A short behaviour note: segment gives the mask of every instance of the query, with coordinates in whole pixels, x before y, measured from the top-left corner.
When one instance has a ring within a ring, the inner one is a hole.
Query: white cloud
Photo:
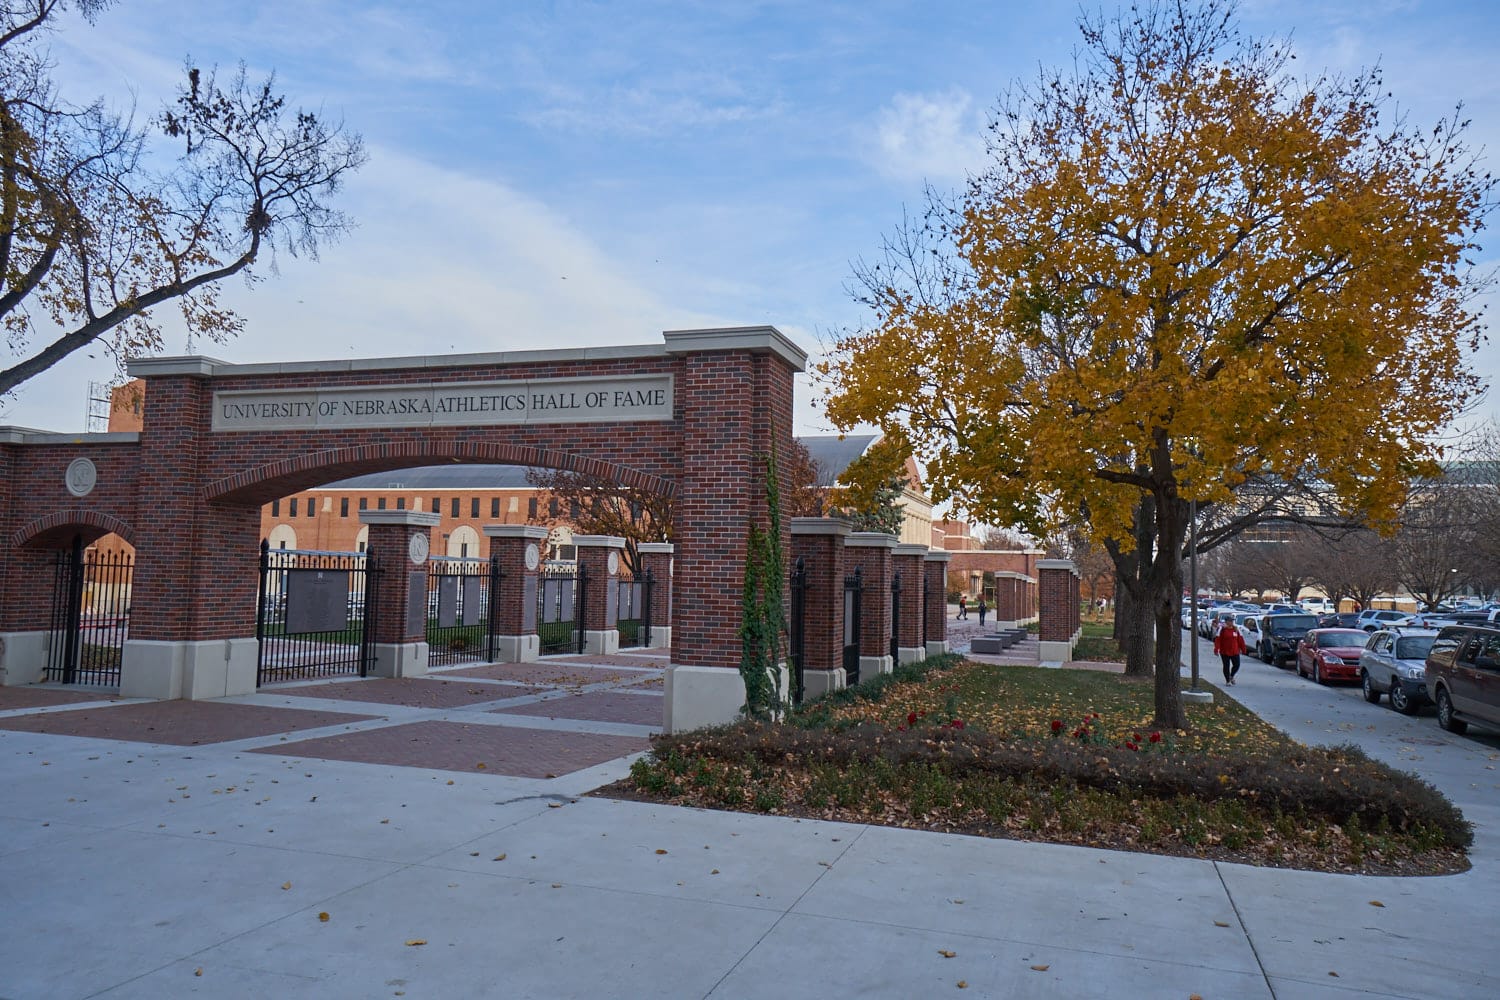
[[[984,118],[967,92],[954,89],[938,94],[898,93],[877,115],[874,146],[869,155],[879,171],[897,180],[959,181],[982,164],[984,156],[983,128]]]

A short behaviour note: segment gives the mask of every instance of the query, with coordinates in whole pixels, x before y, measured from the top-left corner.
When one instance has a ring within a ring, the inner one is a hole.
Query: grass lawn
[[[1152,684],[1111,674],[974,663],[946,655],[809,704],[778,725],[754,723],[656,738],[652,753],[634,765],[630,778],[600,792],[692,805],[1220,859],[1283,867],[1390,874],[1438,874],[1464,870],[1472,831],[1457,809],[1426,782],[1368,759],[1356,748],[1312,749],[1296,743],[1220,692],[1212,706],[1189,706],[1191,731],[1151,731]]]

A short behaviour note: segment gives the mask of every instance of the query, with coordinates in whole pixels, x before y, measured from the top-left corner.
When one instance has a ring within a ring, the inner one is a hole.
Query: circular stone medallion
[[[619,558],[616,552],[611,551],[608,556],[607,564],[609,573],[613,574],[617,573],[619,566]]]
[[[420,566],[424,564],[429,554],[430,542],[425,534],[414,534],[409,538],[408,554],[412,563]]]
[[[540,562],[539,547],[534,543],[528,543],[525,550],[525,565],[527,570],[534,571],[538,568]]]
[[[97,482],[97,468],[89,458],[76,458],[67,468],[65,475],[65,481],[66,487],[71,494],[77,497],[83,497],[92,492]]]

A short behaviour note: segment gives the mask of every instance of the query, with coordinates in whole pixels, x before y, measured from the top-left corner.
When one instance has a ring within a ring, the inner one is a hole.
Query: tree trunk
[[[1157,540],[1156,558],[1146,582],[1146,605],[1154,627],[1155,707],[1154,727],[1166,730],[1186,730],[1188,723],[1181,696],[1181,633],[1178,612],[1182,590],[1182,548],[1187,531],[1188,503],[1172,495],[1159,501],[1156,513]]]

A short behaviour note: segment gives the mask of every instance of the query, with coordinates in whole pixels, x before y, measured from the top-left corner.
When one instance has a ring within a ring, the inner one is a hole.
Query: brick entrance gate
[[[790,452],[793,380],[807,356],[773,327],[667,332],[658,345],[459,356],[236,365],[201,357],[147,359],[130,365],[146,386],[141,432],[78,436],[0,429],[0,680],[25,684],[40,678],[48,640],[49,594],[34,581],[48,578],[53,553],[81,533],[86,543],[115,532],[137,549],[130,632],[121,652],[121,694],[161,698],[222,697],[255,689],[256,571],[260,506],[286,494],[351,476],[441,462],[522,465],[584,472],[675,497],[676,530],[670,606],[671,663],[666,682],[666,728],[683,729],[731,719],[744,701],[737,665],[740,585],[748,525],[765,522],[757,456]],[[408,517],[384,536],[405,541],[428,529]],[[391,606],[383,620],[401,617]]]

